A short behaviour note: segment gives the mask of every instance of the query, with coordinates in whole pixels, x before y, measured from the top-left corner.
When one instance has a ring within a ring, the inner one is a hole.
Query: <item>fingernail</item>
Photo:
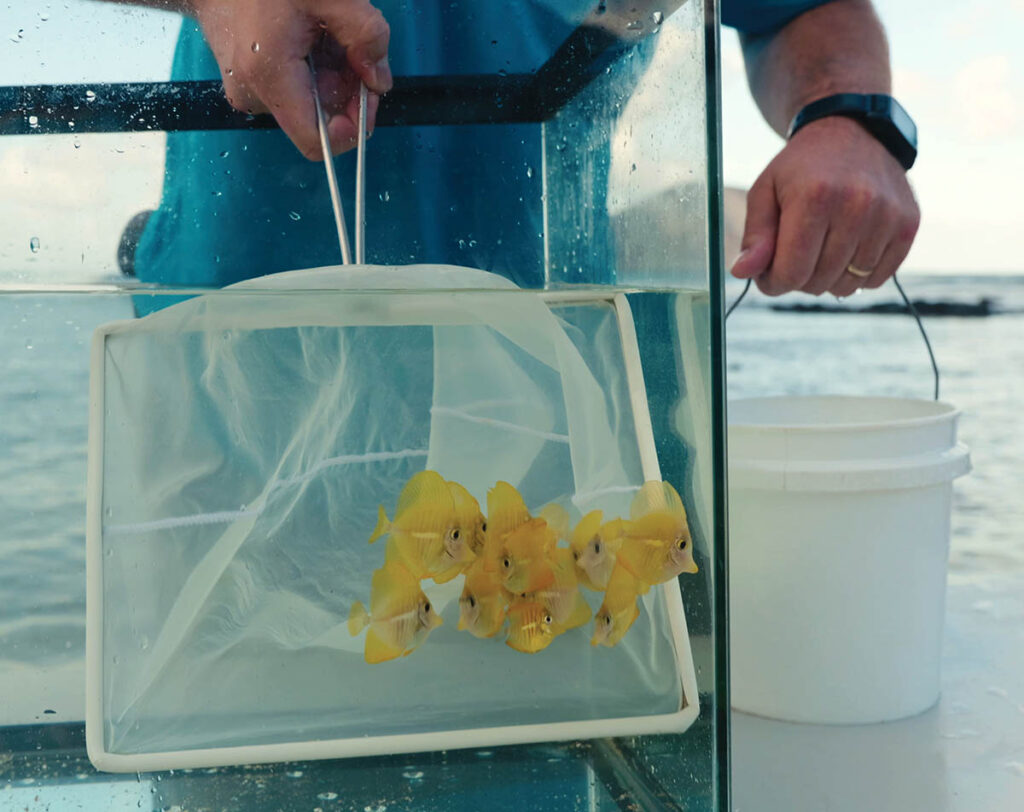
[[[750,248],[741,250],[734,260],[731,266],[733,269],[746,257],[750,255]]]
[[[374,64],[373,69],[380,92],[385,92],[391,89],[393,81],[387,55]]]

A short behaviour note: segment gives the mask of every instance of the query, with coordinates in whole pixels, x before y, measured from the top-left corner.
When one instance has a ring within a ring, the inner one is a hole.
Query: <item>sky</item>
[[[1024,30],[1024,0],[980,0],[968,5],[919,0],[877,0],[876,4],[889,35],[894,71],[894,93],[918,124],[921,153],[910,176],[922,209],[922,225],[906,270],[958,272],[1024,271],[1024,261],[1014,249],[1016,236],[1024,230],[1024,201],[1018,188],[1024,180],[1024,49],[1020,48],[1019,33]],[[159,200],[164,136],[156,134],[4,137],[0,144],[0,274],[15,269],[35,278],[114,270],[114,251],[122,226],[137,210],[154,207]],[[160,80],[167,77],[178,21],[174,15],[83,0],[46,4],[35,0],[0,0],[0,84]],[[724,178],[727,185],[748,188],[783,143],[763,122],[747,91],[737,36],[725,29],[722,56]],[[662,31],[664,54],[681,53],[697,40],[669,24]],[[666,103],[655,96],[644,104],[640,98],[631,107],[653,109]],[[676,22],[694,19],[684,8]],[[663,126],[663,137],[680,136]]]

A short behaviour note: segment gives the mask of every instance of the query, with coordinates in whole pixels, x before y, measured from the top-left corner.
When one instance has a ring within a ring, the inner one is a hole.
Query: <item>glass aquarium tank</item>
[[[15,1],[9,35],[0,44],[0,169],[6,182],[0,264],[4,359],[0,571],[0,804],[19,808],[728,810],[729,771],[718,17],[715,0],[657,3],[566,0],[377,2],[390,27],[394,89],[382,99],[360,166],[354,150],[334,159],[350,233],[357,171],[365,172],[365,263],[342,265],[323,163],[305,160],[269,116],[230,107],[219,68],[196,21],[167,11],[81,0],[48,10]]]

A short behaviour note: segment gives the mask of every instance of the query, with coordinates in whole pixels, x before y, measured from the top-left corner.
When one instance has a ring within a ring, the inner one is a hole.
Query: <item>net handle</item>
[[[347,231],[333,157],[328,136],[327,121],[321,103],[313,60],[311,54],[307,59],[312,76],[312,89],[317,117],[318,128],[328,186],[343,265],[354,264]],[[365,264],[365,156],[367,109],[367,87],[360,81],[360,86],[355,187],[355,264]]]

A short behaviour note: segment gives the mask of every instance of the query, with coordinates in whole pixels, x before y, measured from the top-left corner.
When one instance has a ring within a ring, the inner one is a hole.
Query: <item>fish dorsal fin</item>
[[[603,513],[601,510],[595,510],[586,514],[575,527],[570,538],[570,544],[573,550],[581,552],[595,535],[600,531],[602,523]]]
[[[364,657],[365,661],[370,664],[375,664],[398,658],[402,655],[403,650],[387,642],[372,627],[367,633],[365,640]]]
[[[678,514],[663,512],[659,512],[646,515],[630,522],[627,527],[627,535],[633,539],[667,545],[673,542],[684,525]]]
[[[567,630],[576,628],[585,624],[591,619],[591,610],[589,605],[580,593],[576,591],[574,607],[571,614],[564,624],[564,628]]]
[[[635,520],[654,512],[666,512],[682,516],[685,520],[685,511],[678,493],[670,483],[656,480],[652,480],[644,483],[634,498],[631,506],[630,515],[631,519]]]
[[[417,599],[421,592],[418,580],[398,558],[389,558],[382,567],[374,571],[371,582],[370,614],[374,620],[387,619],[407,609]]]
[[[396,508],[394,523],[398,522],[411,511],[423,508],[425,506],[435,506],[450,513],[454,511],[454,503],[451,491],[443,478],[436,471],[424,470],[413,476],[402,490]]]
[[[477,501],[467,489],[459,483],[449,480],[447,484],[453,501],[454,508],[461,524],[471,523],[482,515]]]
[[[530,514],[521,495],[511,484],[500,480],[488,493],[487,500],[487,513],[488,533],[493,534],[498,538],[512,531],[531,519]]]
[[[567,539],[569,535],[570,518],[567,509],[556,503],[550,503],[541,509],[538,513],[538,517],[543,518],[555,533],[557,539]]]

